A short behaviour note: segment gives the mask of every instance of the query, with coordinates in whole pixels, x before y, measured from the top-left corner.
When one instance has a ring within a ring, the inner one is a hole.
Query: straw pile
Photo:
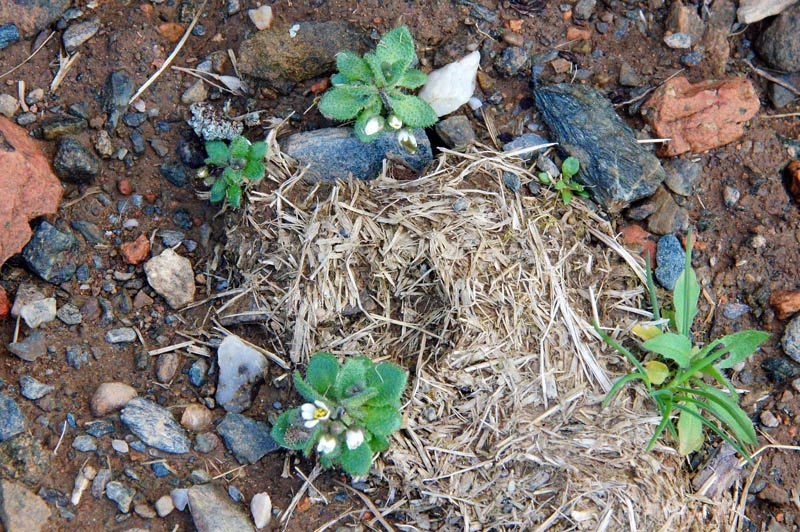
[[[270,176],[278,187],[269,193],[252,191],[247,212],[229,234],[228,253],[240,272],[238,293],[219,313],[224,322],[260,320],[275,342],[265,347],[302,365],[312,353],[323,350],[345,357],[360,354],[401,364],[412,373],[404,411],[407,424],[373,468],[389,488],[387,505],[402,530],[526,530],[716,530],[731,501],[710,503],[690,495],[680,460],[667,444],[646,455],[642,452],[658,420],[642,393],[625,392],[606,410],[599,406],[612,381],[626,370],[627,364],[598,341],[590,325],[595,313],[601,324],[626,328],[649,315],[642,308],[642,266],[616,242],[610,223],[577,200],[565,208],[549,190],[538,196],[511,193],[503,184],[503,171],[515,172],[525,184],[535,178],[518,158],[479,148],[465,154],[444,151],[427,175],[412,181],[395,180],[387,170],[377,181],[309,186],[272,141]]]

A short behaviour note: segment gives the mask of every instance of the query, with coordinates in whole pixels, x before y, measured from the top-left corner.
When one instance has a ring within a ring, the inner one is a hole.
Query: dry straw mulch
[[[641,264],[617,244],[611,224],[578,200],[565,208],[549,190],[538,196],[511,193],[503,184],[503,171],[515,172],[525,184],[535,178],[518,157],[481,148],[466,153],[444,152],[425,176],[406,182],[385,174],[373,181],[309,186],[272,140],[269,175],[277,187],[270,193],[251,192],[247,212],[229,234],[228,253],[241,274],[239,291],[219,313],[227,322],[260,320],[275,340],[269,348],[302,365],[312,353],[323,350],[345,357],[362,354],[378,359],[388,359],[410,369],[404,428],[394,437],[393,447],[377,461],[373,470],[388,488],[388,507],[406,522],[397,529],[458,531],[481,530],[718,530],[730,514],[731,500],[711,501],[690,494],[682,463],[666,442],[647,455],[643,451],[658,418],[642,393],[625,392],[606,410],[599,406],[612,381],[626,370],[627,363],[600,343],[590,325],[596,312],[601,324],[626,328],[649,315],[642,311],[643,273]]]

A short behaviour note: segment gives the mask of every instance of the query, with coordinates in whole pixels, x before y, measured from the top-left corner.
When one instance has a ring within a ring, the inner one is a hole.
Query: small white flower
[[[399,130],[403,125],[403,124],[402,120],[398,117],[396,115],[392,114],[393,115],[390,115],[387,121],[389,127],[395,130]]]
[[[406,128],[401,130],[397,134],[397,138],[399,143],[405,148],[408,153],[413,154],[417,151],[417,141],[414,134],[410,129]]]
[[[364,432],[360,429],[348,429],[345,434],[346,442],[348,449],[353,450],[361,446],[364,441]]]
[[[328,454],[332,452],[336,447],[337,441],[335,437],[329,434],[323,434],[320,438],[317,447],[317,452],[323,454]]]
[[[316,401],[313,403],[306,403],[301,406],[301,416],[304,421],[304,426],[307,428],[314,428],[320,421],[324,421],[330,418],[331,412],[327,405],[321,401]]]
[[[381,131],[384,127],[384,123],[383,119],[379,116],[374,116],[365,123],[364,129],[364,133],[368,136],[373,135]]]

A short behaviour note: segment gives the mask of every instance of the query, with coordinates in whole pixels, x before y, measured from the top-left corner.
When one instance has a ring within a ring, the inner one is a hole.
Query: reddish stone
[[[130,242],[126,242],[120,245],[120,252],[124,260],[127,264],[134,265],[140,264],[146,260],[150,251],[150,243],[146,235],[142,234],[134,241]]]
[[[13,255],[21,251],[32,235],[28,222],[30,219],[57,212],[63,190],[61,183],[52,171],[49,163],[38,143],[30,138],[27,131],[0,116],[0,189],[4,198],[0,205],[0,266]]]
[[[4,320],[9,314],[11,309],[11,304],[9,300],[8,296],[4,288],[0,287],[0,320]]]
[[[671,79],[654,92],[642,109],[642,114],[657,136],[671,138],[670,142],[659,147],[659,156],[674,156],[688,151],[699,153],[730,143],[743,135],[743,124],[759,111],[759,99],[750,81],[744,78],[732,78],[721,81],[706,81],[692,84],[683,76]]]
[[[119,180],[117,187],[120,194],[127,196],[133,193],[133,187],[130,180],[126,178]]]
[[[800,290],[795,290],[793,291],[775,291],[771,293],[769,301],[770,305],[775,309],[777,317],[782,320],[787,318],[800,310]]]
[[[178,23],[172,22],[168,22],[162,24],[158,26],[158,30],[160,34],[172,43],[177,43],[182,37],[186,29],[183,25]]]
[[[568,41],[581,40],[589,40],[591,37],[591,31],[589,30],[576,27],[571,27],[567,29],[566,38]]]
[[[637,224],[632,224],[621,228],[621,239],[623,243],[632,248],[644,258],[649,253],[651,261],[651,266],[655,269],[656,262],[657,238],[651,233],[647,231]]]
[[[790,193],[793,197],[795,201],[800,202],[800,161],[794,160],[788,164],[785,171],[787,179],[787,187]]]

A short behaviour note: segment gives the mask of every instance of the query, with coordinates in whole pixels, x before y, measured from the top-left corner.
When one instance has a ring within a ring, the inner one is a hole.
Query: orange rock
[[[117,187],[120,194],[127,196],[133,192],[133,187],[129,178],[123,178],[118,182]]]
[[[720,81],[707,81],[691,84],[684,76],[671,79],[654,92],[642,109],[642,114],[657,136],[671,138],[670,142],[659,148],[659,156],[674,156],[688,151],[699,153],[733,142],[743,134],[743,125],[759,111],[759,99],[751,82],[745,78],[738,77]]]
[[[591,32],[590,30],[577,27],[574,26],[567,29],[566,36],[567,41],[579,40],[589,40],[591,37]]]
[[[777,317],[782,320],[787,318],[800,310],[800,290],[795,290],[793,291],[775,291],[771,293],[769,301],[770,305],[775,309]]]
[[[180,40],[184,33],[186,28],[181,24],[173,22],[168,22],[162,24],[158,26],[158,30],[160,34],[172,43],[176,43]]]
[[[512,19],[507,21],[507,27],[513,31],[518,33],[522,31],[523,20],[521,19]]]
[[[0,287],[0,320],[4,319],[10,314],[11,304],[4,288]]]
[[[140,264],[146,260],[150,251],[150,243],[146,235],[142,234],[134,241],[130,242],[126,242],[120,245],[120,252],[124,260],[127,264],[134,265]]]
[[[652,233],[647,231],[637,224],[632,224],[621,228],[621,239],[624,244],[631,247],[643,257],[650,254],[651,266],[655,269],[656,263],[657,239]]]
[[[330,86],[330,79],[326,77],[319,81],[313,84],[310,91],[314,94],[318,94],[322,93],[327,90]]]
[[[30,138],[27,131],[4,117],[0,117],[0,187],[4,198],[0,205],[0,266],[13,255],[19,252],[30,239],[32,232],[27,222],[31,219],[56,212],[63,193],[61,182],[51,169],[49,160],[42,151],[38,142]]]
[[[572,67],[572,63],[565,59],[561,58],[557,58],[550,63],[556,73],[565,73],[570,71]]]
[[[787,181],[787,188],[795,200],[800,203],[800,161],[794,160],[788,164],[785,170]]]

